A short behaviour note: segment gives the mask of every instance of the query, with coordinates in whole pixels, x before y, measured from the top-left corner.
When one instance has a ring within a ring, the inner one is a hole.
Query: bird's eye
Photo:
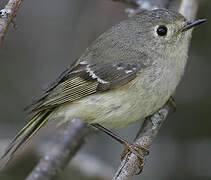
[[[168,30],[166,26],[162,25],[160,25],[157,29],[157,34],[160,36],[165,36],[166,35]]]

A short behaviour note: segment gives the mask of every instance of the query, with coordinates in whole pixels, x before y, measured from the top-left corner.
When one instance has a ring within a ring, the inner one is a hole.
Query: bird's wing
[[[133,40],[137,38],[135,33],[126,33],[131,26],[128,26],[128,20],[123,21],[118,25],[114,26],[100,36],[92,43],[78,60],[67,70],[63,73],[43,95],[43,96],[33,103],[35,105],[32,111],[39,111],[47,109],[52,107],[56,107],[62,104],[75,101],[92,94],[97,93],[121,86],[127,83],[136,77],[137,73],[138,73],[143,69],[151,65],[149,61],[149,55],[141,51],[135,44]],[[143,44],[144,47],[144,41]]]
[[[58,106],[68,102],[72,102],[95,93],[109,90],[123,85],[134,79],[141,68],[140,63],[137,63],[136,60],[130,60],[126,62],[126,61],[115,64],[96,64],[81,62],[82,63],[77,63],[70,69],[65,71],[45,92],[42,97],[32,104],[36,107],[31,112],[38,112],[32,119],[17,135],[10,144],[3,155],[0,159],[0,168],[7,164],[8,161],[12,158],[13,154],[39,130],[48,120],[53,114],[57,110]]]
[[[35,107],[31,112],[39,111],[59,106],[59,105],[74,101],[95,93],[104,91],[121,86],[127,83],[136,77],[137,74],[144,65],[139,64],[136,60],[130,60],[128,61],[120,62],[116,64],[89,64],[85,62],[78,63],[70,70],[66,70],[53,84],[44,94],[41,98],[34,103]]]

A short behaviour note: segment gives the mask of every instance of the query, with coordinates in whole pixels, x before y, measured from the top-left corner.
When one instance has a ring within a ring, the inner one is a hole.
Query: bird
[[[193,27],[206,21],[203,19],[189,21],[183,16],[177,12],[171,10],[161,9],[155,10],[145,10],[132,17],[128,18],[113,26],[98,37],[85,51],[82,55],[71,64],[50,86],[41,96],[30,105],[31,111],[34,115],[29,122],[17,135],[8,146],[0,161],[9,161],[13,156],[15,152],[44,126],[49,121],[53,121],[61,124],[70,121],[75,118],[85,121],[86,123],[104,131],[108,134],[111,134],[107,128],[121,128],[150,116],[165,104],[174,92],[180,81],[184,73],[188,55],[188,47],[192,32]],[[147,151],[144,147],[140,147],[140,149]],[[135,152],[131,147],[130,151]],[[126,141],[125,145],[128,145]]]

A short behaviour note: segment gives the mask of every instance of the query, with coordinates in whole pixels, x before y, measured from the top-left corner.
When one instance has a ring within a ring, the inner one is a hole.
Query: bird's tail
[[[25,126],[15,137],[6,149],[4,154],[3,155],[0,159],[0,169],[4,167],[13,156],[16,151],[25,143],[34,135],[35,135],[42,126],[48,121],[51,116],[55,112],[56,108],[54,108],[50,109],[44,110],[38,113],[33,117],[29,123],[25,125]]]

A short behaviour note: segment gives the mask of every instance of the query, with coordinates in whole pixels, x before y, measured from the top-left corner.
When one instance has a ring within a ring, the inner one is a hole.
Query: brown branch
[[[23,0],[9,0],[9,1],[5,7],[4,9],[0,10],[0,45],[2,44],[3,38],[6,31],[10,23],[13,22],[13,18],[15,17],[19,7],[22,1]]]
[[[171,111],[172,107],[171,99],[167,104],[154,114],[152,116],[145,119],[143,124],[140,130],[134,143],[144,147],[149,148],[156,137],[159,130],[161,126],[167,118]],[[129,152],[125,157],[121,163],[114,177],[113,176],[113,180],[129,180],[136,172],[138,167],[139,163],[137,156]],[[195,18],[197,10],[198,5],[197,0],[182,0],[180,5],[179,12],[183,14],[187,19],[191,19]]]
[[[91,130],[87,128],[86,123],[82,122],[84,121],[74,119],[69,123],[67,125],[66,129],[62,131],[57,141],[54,146],[50,151],[46,152],[46,154],[40,161],[34,169],[29,175],[26,179],[27,180],[34,180],[41,179],[50,180],[57,176],[67,165],[70,160],[80,148],[83,143],[84,143],[84,139],[91,131]]]

